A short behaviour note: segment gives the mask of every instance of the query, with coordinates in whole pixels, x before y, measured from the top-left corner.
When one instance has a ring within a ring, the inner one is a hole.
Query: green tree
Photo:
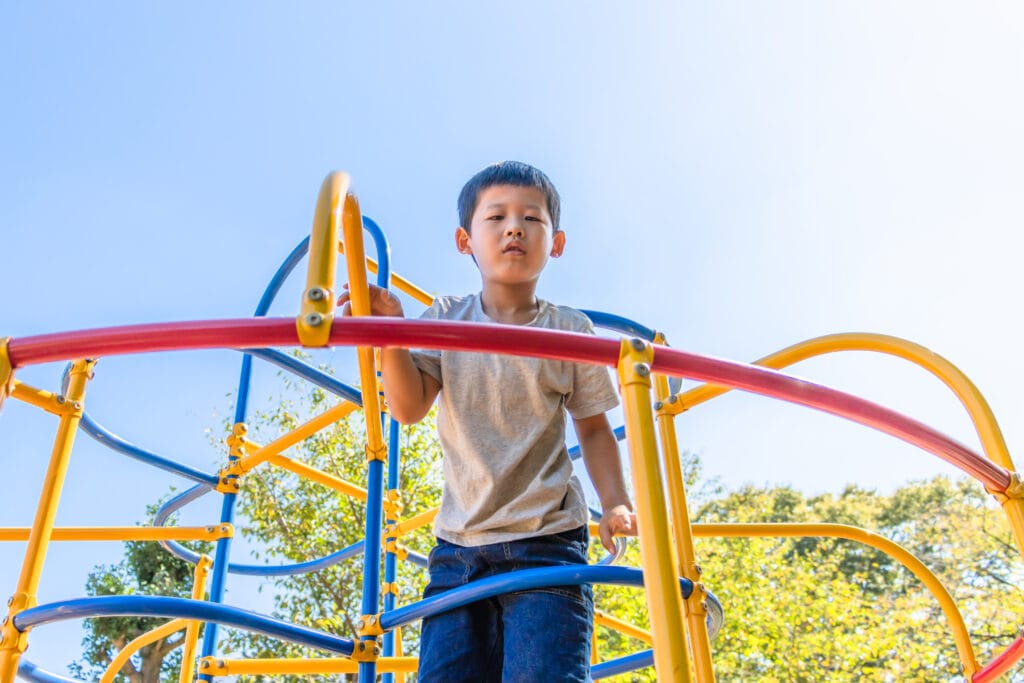
[[[245,521],[242,532],[258,549],[256,556],[269,564],[297,563],[320,558],[362,540],[365,534],[365,503],[279,468],[263,465],[244,476],[238,510]],[[274,578],[274,616],[346,637],[354,637],[361,610],[363,559],[361,555],[316,572]],[[357,413],[306,439],[289,454],[295,459],[361,487],[366,487],[365,424],[362,413]],[[400,484],[405,519],[438,505],[440,496],[440,450],[434,433],[432,416],[419,425],[403,427]],[[299,425],[311,415],[327,410],[331,400],[317,388],[307,395],[295,394],[265,412],[257,413],[250,423],[250,437],[264,444]],[[258,635],[228,631],[227,647],[245,657],[318,657],[321,653]],[[402,561],[398,566],[402,602],[417,600],[426,582],[426,571]],[[428,526],[401,539],[401,545],[425,555],[434,542]],[[414,654],[418,643],[418,625],[402,634],[406,654]],[[275,676],[275,682],[307,680],[299,676]],[[345,680],[341,674],[319,680]],[[255,675],[248,680],[270,680]]]
[[[171,555],[155,542],[125,542],[125,555],[120,563],[97,567],[88,575],[85,592],[90,596],[149,595],[189,597],[192,591],[194,570],[192,565]],[[84,622],[83,657],[69,667],[75,676],[97,680],[121,650],[135,638],[165,623],[167,619],[138,617],[108,617]],[[179,677],[184,630],[143,647],[123,666],[115,678],[116,683],[156,683],[167,680],[175,680]],[[156,514],[157,505],[148,509],[150,519]],[[208,551],[208,544],[199,549]]]
[[[700,538],[695,541],[706,584],[726,608],[726,626],[712,646],[717,678],[726,681],[956,681],[960,663],[951,633],[938,604],[911,573],[886,554],[855,542],[828,538],[782,539],[771,538],[725,539]],[[957,602],[967,625],[979,660],[983,665],[1013,640],[1024,618],[1021,596],[1022,564],[1002,513],[977,483],[940,478],[907,484],[888,496],[851,486],[841,493],[807,497],[789,487],[750,487],[692,502],[694,522],[831,522],[863,527],[892,539],[914,553],[937,574]],[[609,598],[610,612],[645,626],[646,620],[642,593],[621,591]],[[606,657],[640,649],[639,643],[616,636],[605,639]],[[617,677],[623,681],[655,680],[652,669]],[[1011,680],[1024,680],[1024,669],[1018,668]]]

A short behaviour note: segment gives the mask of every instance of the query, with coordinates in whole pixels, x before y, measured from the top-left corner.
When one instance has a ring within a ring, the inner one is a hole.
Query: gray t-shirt
[[[442,384],[437,426],[443,454],[444,485],[440,510],[433,524],[436,536],[462,546],[475,546],[563,532],[586,524],[589,516],[582,487],[574,472],[565,444],[566,410],[578,420],[603,413],[619,404],[608,370],[601,366],[497,354],[448,351],[414,351],[414,364]],[[494,323],[483,311],[479,294],[462,297],[439,297],[421,318]],[[539,300],[538,314],[527,326],[594,334],[589,319],[578,311]]]

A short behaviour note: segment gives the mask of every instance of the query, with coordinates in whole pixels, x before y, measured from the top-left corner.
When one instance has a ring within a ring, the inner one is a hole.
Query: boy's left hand
[[[613,537],[617,535],[632,536],[637,536],[636,516],[627,505],[622,504],[614,506],[603,513],[599,525],[599,533],[601,542],[611,555],[615,553],[615,543]]]

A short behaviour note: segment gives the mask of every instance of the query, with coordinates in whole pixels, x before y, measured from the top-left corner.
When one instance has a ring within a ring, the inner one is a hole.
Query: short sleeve
[[[411,355],[414,364],[420,371],[430,376],[443,386],[441,367],[441,350],[412,350]],[[420,320],[438,320],[440,310],[438,300],[435,299],[434,303],[420,316]]]
[[[619,405],[619,397],[612,381],[607,367],[601,365],[574,363],[573,391],[566,401],[566,408],[574,419],[584,419],[606,412]],[[579,329],[573,330],[587,334],[595,334],[593,327],[588,318],[584,320]]]

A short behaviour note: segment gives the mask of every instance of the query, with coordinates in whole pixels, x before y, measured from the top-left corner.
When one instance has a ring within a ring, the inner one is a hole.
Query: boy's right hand
[[[368,285],[371,311],[369,315],[376,316],[404,317],[404,312],[400,301],[394,294],[383,288],[373,285]],[[344,286],[344,291],[339,298],[337,303],[341,308],[341,316],[346,317],[352,315],[351,308],[351,295],[347,282]]]

